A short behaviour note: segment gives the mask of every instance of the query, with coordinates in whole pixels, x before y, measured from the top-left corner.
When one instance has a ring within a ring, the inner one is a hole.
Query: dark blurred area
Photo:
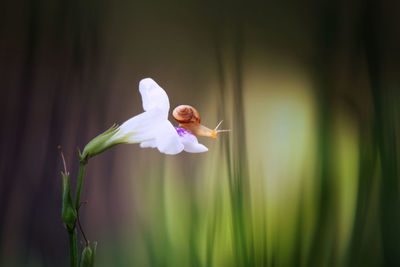
[[[91,160],[86,175],[82,199],[89,202],[81,211],[81,219],[90,239],[99,241],[97,266],[400,266],[400,185],[399,181],[400,123],[400,1],[218,1],[36,1],[4,2],[0,11],[0,174],[0,266],[68,266],[68,246],[67,235],[61,220],[61,177],[62,163],[56,146],[62,144],[71,176],[76,178],[78,165],[77,150],[114,123],[120,123],[143,111],[137,83],[143,78],[152,77],[167,91],[172,108],[180,104],[194,105],[210,128],[223,118],[225,127],[233,132],[216,140],[201,140],[211,151],[199,155],[183,153],[173,158],[135,145],[118,146]]]

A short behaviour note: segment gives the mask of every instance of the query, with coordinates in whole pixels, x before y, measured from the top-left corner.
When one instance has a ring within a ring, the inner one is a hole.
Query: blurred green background
[[[368,0],[336,1],[158,1],[77,1],[28,0],[3,3],[0,14],[0,266],[68,266],[68,238],[61,221],[61,161],[57,149],[58,143],[63,146],[71,176],[76,177],[78,168],[77,147],[83,148],[88,141],[115,123],[120,123],[143,111],[137,82],[146,77],[152,77],[168,92],[172,108],[183,103],[197,107],[204,125],[212,128],[223,118],[223,128],[233,131],[216,139],[199,138],[209,149],[207,153],[167,156],[154,149],[142,149],[137,145],[120,145],[89,161],[81,200],[89,200],[80,212],[81,221],[89,239],[98,242],[96,266],[400,266],[400,185],[399,181],[400,125],[400,2]]]

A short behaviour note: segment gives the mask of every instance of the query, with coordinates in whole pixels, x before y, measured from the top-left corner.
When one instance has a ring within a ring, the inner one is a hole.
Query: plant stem
[[[77,231],[75,225],[74,228],[70,230],[69,228],[68,230],[69,238],[70,256],[70,266],[73,267],[78,267],[78,257],[77,238]]]
[[[70,266],[73,267],[78,267],[78,255],[77,236],[77,232],[76,225],[75,223],[72,229],[68,229],[69,236],[70,256]],[[80,167],[79,171],[77,184],[75,198],[75,207],[77,214],[80,206],[80,200],[82,189],[84,175],[85,169],[87,163],[87,159],[80,159]]]
[[[82,188],[83,181],[85,169],[87,162],[87,160],[81,160],[80,165],[79,173],[78,176],[78,180],[76,189],[75,202],[75,207],[77,212],[78,212],[80,205],[80,200]]]

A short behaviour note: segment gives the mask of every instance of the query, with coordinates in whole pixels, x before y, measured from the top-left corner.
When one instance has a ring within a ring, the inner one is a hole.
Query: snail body
[[[180,105],[173,110],[173,115],[174,119],[178,122],[180,127],[189,131],[193,134],[197,136],[203,136],[212,138],[216,138],[218,132],[217,128],[213,130],[208,128],[204,126],[200,123],[200,116],[197,110],[191,106],[187,105]]]

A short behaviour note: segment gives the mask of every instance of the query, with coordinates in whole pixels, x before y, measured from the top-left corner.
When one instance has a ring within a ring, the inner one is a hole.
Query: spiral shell
[[[200,116],[197,110],[191,106],[189,105],[180,105],[174,109],[172,114],[175,120],[180,123],[200,123]]]

